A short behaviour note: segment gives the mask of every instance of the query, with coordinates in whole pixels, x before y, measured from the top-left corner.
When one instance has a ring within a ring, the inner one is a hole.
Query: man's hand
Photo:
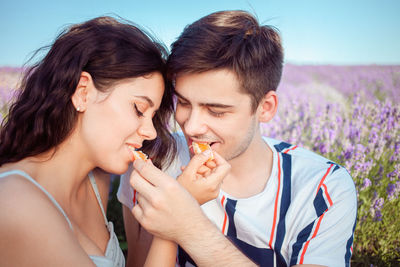
[[[185,235],[189,234],[193,223],[206,220],[205,216],[201,210],[197,202],[175,179],[167,175],[157,168],[150,162],[145,162],[139,159],[134,162],[135,170],[132,172],[130,180],[131,184],[139,194],[137,196],[138,204],[131,210],[134,216],[143,227],[154,235],[177,242]]]
[[[223,266],[255,266],[255,264],[249,259],[228,240],[204,214],[196,200],[173,178],[167,175],[160,170],[153,166],[151,162],[145,162],[141,160],[135,160],[134,165],[135,171],[132,172],[131,179],[131,183],[138,193],[138,204],[133,207],[132,212],[136,219],[146,230],[159,237],[171,240],[181,245],[199,266],[212,266],[216,265]],[[221,172],[229,171],[225,169]]]
[[[197,200],[200,205],[217,197],[223,180],[230,170],[231,168],[230,164],[221,157],[218,153],[214,151],[214,160],[208,161],[209,157],[209,149],[199,154],[194,155],[188,165],[183,169],[183,173],[176,179],[184,188],[190,192],[193,197]]]

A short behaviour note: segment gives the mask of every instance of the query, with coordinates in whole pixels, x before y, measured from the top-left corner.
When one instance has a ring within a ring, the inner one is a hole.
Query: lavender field
[[[285,65],[283,79],[278,90],[280,105],[277,116],[272,123],[262,125],[263,134],[308,148],[346,167],[351,174],[356,185],[358,198],[358,220],[353,247],[353,266],[400,266],[400,202],[399,198],[400,182],[400,66],[305,66]]]
[[[400,185],[400,66],[301,66],[286,64],[284,70],[283,78],[278,90],[279,104],[278,114],[272,122],[261,126],[263,134],[308,148],[333,160],[345,167],[351,174],[356,185],[358,197],[358,220],[353,248],[352,265],[357,266],[400,266],[400,202],[399,197]],[[0,71],[0,120],[6,115],[8,106],[13,97],[13,91],[19,80],[21,69],[2,67]]]

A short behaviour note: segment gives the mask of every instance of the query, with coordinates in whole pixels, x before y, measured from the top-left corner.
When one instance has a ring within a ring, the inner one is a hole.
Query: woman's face
[[[155,138],[157,134],[152,121],[154,115],[160,106],[164,90],[164,83],[162,75],[156,72],[142,77],[122,80],[113,86],[110,92],[102,93],[96,90],[97,96],[94,100],[89,103],[86,110],[82,114],[82,136],[87,152],[88,160],[92,162],[98,167],[112,173],[120,174],[126,171],[133,156],[128,146],[132,146],[138,149],[141,147],[144,140],[151,140]]]

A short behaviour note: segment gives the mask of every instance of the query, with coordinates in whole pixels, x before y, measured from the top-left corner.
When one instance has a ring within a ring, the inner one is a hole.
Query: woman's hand
[[[214,160],[208,160],[210,155],[210,149],[194,156],[186,167],[182,167],[183,173],[176,179],[198,202],[201,205],[217,197],[223,180],[230,170],[231,167],[229,163],[222,158],[217,152],[213,151],[214,156]]]

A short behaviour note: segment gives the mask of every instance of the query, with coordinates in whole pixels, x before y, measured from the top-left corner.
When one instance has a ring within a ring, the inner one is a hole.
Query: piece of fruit
[[[208,160],[213,160],[214,158],[211,147],[208,143],[202,143],[193,141],[192,144],[193,151],[195,154],[199,154],[203,152],[203,151],[210,150],[211,152],[211,154]]]
[[[136,160],[137,159],[141,159],[145,161],[147,161],[148,157],[146,154],[139,150],[135,150],[135,148],[130,146],[131,147],[129,147],[133,155],[132,161]]]
[[[145,161],[149,158],[148,157],[146,154],[139,150],[135,151],[133,151],[134,159],[135,160],[140,158],[141,159]]]

